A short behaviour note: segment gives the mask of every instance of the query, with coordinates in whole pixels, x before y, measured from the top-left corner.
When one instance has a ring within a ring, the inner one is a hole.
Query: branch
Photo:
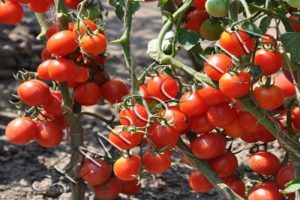
[[[48,28],[48,24],[45,17],[45,14],[35,13],[36,18],[41,28],[41,32],[40,33],[37,37],[37,40],[42,40],[46,39],[46,33]]]

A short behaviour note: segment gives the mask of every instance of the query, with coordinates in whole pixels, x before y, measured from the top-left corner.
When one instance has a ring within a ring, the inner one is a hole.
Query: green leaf
[[[156,49],[156,47],[157,39],[153,39],[149,41],[147,50],[147,54],[153,59],[157,61],[158,61],[159,58],[158,53]]]
[[[158,7],[161,7],[165,5],[168,1],[169,0],[159,0],[158,5]]]
[[[242,26],[243,28],[244,29],[248,31],[246,32],[249,32],[251,37],[254,38],[259,38],[261,34],[262,34],[260,30],[254,23],[248,22],[244,22]],[[254,34],[251,34],[252,33]]]
[[[200,37],[198,33],[187,30],[188,29],[180,28],[178,32],[178,41],[181,46],[185,49],[188,50],[192,49],[194,46],[198,45],[200,41]]]
[[[119,19],[120,20],[122,21],[124,16],[125,10],[125,1],[123,0],[109,0],[108,3],[115,8],[115,12],[117,16]]]
[[[282,42],[285,48],[291,55],[291,57],[294,62],[298,64],[300,64],[300,33],[294,32],[289,32],[282,34],[282,35],[280,39]]]
[[[300,190],[300,179],[296,179],[290,182],[285,185],[285,188],[282,192],[282,193],[287,194],[293,193],[297,191],[298,190]]]
[[[267,16],[263,18],[260,23],[259,26],[261,33],[264,34],[266,33],[271,23],[272,18]]]

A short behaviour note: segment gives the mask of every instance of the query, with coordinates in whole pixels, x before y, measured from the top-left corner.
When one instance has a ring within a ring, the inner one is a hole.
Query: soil
[[[40,53],[45,43],[35,40],[40,30],[33,15],[27,10],[26,15],[20,24],[16,26],[6,26],[0,25],[0,63],[0,92],[1,96],[0,103],[0,200],[33,200],[54,199],[65,200],[70,199],[70,190],[68,186],[68,180],[54,169],[54,165],[61,169],[68,161],[68,156],[69,149],[63,144],[55,148],[47,149],[40,146],[35,142],[22,146],[18,146],[10,144],[4,138],[5,125],[16,116],[17,110],[9,104],[9,100],[14,92],[15,93],[17,84],[13,79],[12,74],[18,70],[23,68],[29,70],[35,69],[40,61]],[[120,199],[143,199],[170,200],[176,199],[191,200],[195,199],[212,200],[221,199],[214,190],[206,194],[198,194],[191,191],[188,185],[188,175],[191,170],[184,165],[176,155],[174,158],[174,167],[166,173],[158,176],[145,178],[142,183],[143,189],[137,196],[133,197],[122,196]],[[143,5],[134,17],[132,41],[132,54],[134,58],[134,64],[138,67],[137,71],[143,71],[141,70],[152,62],[146,53],[147,45],[148,41],[156,37],[161,26],[162,22],[159,9],[156,7],[156,3],[148,3]],[[124,63],[120,46],[116,45],[109,45],[110,57],[105,67],[113,77],[126,81],[127,72]],[[98,131],[108,133],[103,124],[91,118],[84,118],[83,121],[86,139],[89,141],[87,145],[99,150],[100,146],[96,140],[95,133]],[[114,16],[110,7],[108,10],[106,31],[110,41],[118,38],[121,34],[121,29],[122,25]],[[111,114],[116,112],[116,106],[105,105],[103,102],[99,105],[88,108],[88,110],[96,112],[108,118]],[[244,163],[248,151],[239,154],[242,163]],[[181,58],[185,63],[191,64],[186,55],[182,55]],[[86,199],[94,199],[93,192],[87,192]],[[237,148],[249,148],[240,143]],[[278,145],[275,145],[274,151],[277,151]]]

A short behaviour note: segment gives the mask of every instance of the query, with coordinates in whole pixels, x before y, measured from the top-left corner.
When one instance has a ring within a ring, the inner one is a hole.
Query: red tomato
[[[276,139],[272,134],[270,131],[268,131],[264,126],[261,131],[257,133],[258,137],[256,138],[260,139],[258,140],[266,143],[268,142],[272,142],[276,140]]]
[[[228,69],[234,68],[233,67],[232,59],[225,54],[219,53],[220,54],[209,55],[204,65],[204,71],[207,75],[210,78],[216,81],[218,81],[224,73],[226,73]]]
[[[214,133],[206,133],[208,134],[201,135],[201,136],[196,138],[191,144],[191,150],[193,154],[197,157],[201,159],[205,159],[207,160],[212,159],[222,154],[225,150],[226,144],[226,140],[224,136],[220,134]]]
[[[99,158],[96,158],[92,160],[85,160],[82,165],[80,171],[80,177],[90,185],[99,185],[104,183],[110,179],[112,172],[112,166],[107,162],[106,161]]]
[[[61,127],[56,122],[50,121],[46,121],[39,123],[38,128],[39,130],[37,136],[37,141],[41,146],[46,147],[48,148],[57,146],[58,145],[62,142],[64,134]]]
[[[87,68],[80,66],[78,67],[77,68],[75,72],[73,80],[74,78],[74,82],[75,81],[78,83],[82,83],[86,82],[89,78],[89,70]]]
[[[185,22],[183,26],[187,29],[192,31],[199,32],[200,30],[201,25],[205,20],[209,18],[209,17],[208,13],[204,10],[199,10],[198,9],[191,11],[187,16]]]
[[[149,137],[150,139],[158,149],[159,149],[163,148],[167,146],[171,148],[172,147],[177,144],[178,140],[179,140],[180,134],[176,129],[170,126],[167,126],[165,127],[161,125],[157,124],[154,124],[150,126],[149,131]]]
[[[259,135],[257,133],[253,133],[245,132],[243,136],[241,138],[244,142],[249,143],[254,143],[258,141]]]
[[[203,101],[198,95],[196,91],[191,92],[191,91],[184,93],[179,100],[179,108],[185,115],[189,117],[196,116],[200,115],[206,112],[207,108],[207,106]]]
[[[294,107],[292,110],[292,121],[294,126],[298,129],[300,129],[300,107]]]
[[[100,86],[101,91],[104,98],[106,100],[113,104],[116,103],[122,102],[122,98],[127,95],[129,94],[129,89],[127,85],[123,82],[119,80],[109,80]]]
[[[144,96],[144,97],[147,102],[151,101],[151,97],[150,99],[151,96],[147,90],[147,86],[144,84],[142,85],[140,85],[139,88],[139,93]]]
[[[133,179],[135,180],[127,181],[121,181],[122,183],[122,188],[121,192],[122,194],[131,195],[135,195],[141,191],[141,185],[137,179]]]
[[[76,10],[79,4],[82,0],[64,0],[65,5],[70,9],[75,9]]]
[[[251,88],[251,76],[247,73],[243,71],[242,71],[237,74],[233,74],[227,73],[223,74],[219,80],[219,87],[221,92],[227,96],[233,98],[238,98],[248,94]]]
[[[103,70],[102,70],[98,72],[92,72],[92,77],[95,83],[98,83],[96,84],[100,85],[108,81],[109,79],[110,81],[110,77],[107,71]]]
[[[96,83],[92,82],[85,82],[87,83],[82,83],[75,88],[75,98],[78,103],[82,105],[89,106],[97,104],[101,98],[102,95],[99,87]]]
[[[48,102],[44,105],[43,106],[44,110],[48,113],[54,116],[59,116],[63,115],[62,108],[61,109],[62,104],[62,100],[58,97],[52,94],[51,95],[51,96]]]
[[[8,141],[13,144],[19,145],[28,143],[31,140],[35,139],[37,134],[37,128],[36,124],[29,118],[21,117],[19,118],[17,118],[9,122],[9,123],[6,127],[5,131],[5,135]]]
[[[126,181],[128,181],[136,179],[139,172],[141,163],[141,159],[140,157],[136,155],[131,155],[133,156],[127,157],[129,158],[121,157],[114,163],[113,169],[116,176],[120,179]]]
[[[123,150],[128,150],[136,146],[141,143],[142,140],[144,135],[143,133],[131,133],[121,130],[123,129],[119,127],[117,127],[111,132],[110,132],[108,137],[109,141],[114,145],[112,146],[116,146]]]
[[[46,39],[49,39],[51,36],[60,31],[59,25],[56,23],[52,23],[54,24],[51,24],[48,28],[46,32]],[[73,29],[74,24],[70,22],[69,22],[68,26],[68,30],[70,31],[74,30]]]
[[[32,0],[28,5],[29,8],[33,11],[39,13],[44,13],[48,11],[50,9],[51,5],[50,3],[45,0]]]
[[[238,120],[238,118],[236,118],[234,122],[224,127],[224,128],[226,135],[227,135],[233,138],[239,138],[244,136],[246,132],[240,124]]]
[[[283,91],[278,87],[274,85],[269,87],[260,86],[255,88],[254,91],[253,96],[254,94],[254,98],[258,103],[261,108],[267,110],[272,110],[280,107],[284,103],[284,99],[285,97]]]
[[[260,49],[256,51],[254,60],[254,64],[257,65],[262,68],[263,74],[266,75],[270,75],[275,73],[282,67],[284,63],[284,59],[282,54],[278,51],[274,51],[262,49]]]
[[[22,101],[28,105],[33,106],[39,106],[47,104],[51,96],[49,88],[44,82],[37,80],[30,80],[23,82],[18,88],[18,95]]]
[[[224,183],[228,185],[232,190],[240,196],[243,197],[245,196],[245,183],[241,180],[236,178],[232,178],[232,177],[230,178],[226,178],[224,181]]]
[[[37,71],[38,77],[43,80],[51,80],[51,79],[48,72],[49,70],[49,66],[52,64],[50,63],[54,61],[52,60],[47,60],[43,62],[38,66]]]
[[[62,30],[64,31],[60,31],[51,36],[47,42],[47,48],[49,52],[56,55],[57,56],[65,56],[70,54],[76,50],[78,46],[77,41],[76,41],[78,36],[77,35],[75,32],[67,30]]]
[[[263,128],[263,126],[258,123],[257,120],[251,113],[247,112],[239,112],[237,118],[239,123],[244,130],[247,130],[247,132],[255,134],[256,133],[260,132]]]
[[[227,103],[221,103],[221,104],[210,106],[207,111],[207,117],[211,124],[212,124],[217,127],[225,127],[233,123],[237,116],[237,113],[235,108],[231,108]]]
[[[236,56],[240,56],[250,52],[254,50],[255,45],[256,41],[249,36],[249,34],[242,30],[240,30],[238,31],[229,33],[225,31],[221,34],[219,41],[221,47],[230,53]]]
[[[120,122],[122,125],[131,126],[142,127],[146,126],[148,118],[148,114],[146,109],[144,106],[139,104],[136,104],[130,108],[123,110],[119,113],[119,118]]]
[[[282,200],[282,197],[278,189],[278,188],[268,185],[258,185],[256,186],[250,190],[248,196],[248,200]]]
[[[41,53],[41,60],[44,61],[45,61],[51,58],[51,53],[46,49],[48,48],[44,48]]]
[[[27,4],[31,2],[33,0],[15,0],[20,3]]]
[[[262,152],[257,152],[251,155],[248,160],[248,164],[250,168],[250,169],[259,174],[264,175],[273,175],[278,172],[278,171],[280,168],[280,162],[278,158],[273,154],[269,152],[264,152],[260,151]]]
[[[74,76],[75,75],[77,66],[76,65],[71,59],[64,58],[60,57],[62,58],[57,58],[57,59],[47,63],[49,65],[48,67],[48,71],[49,77],[53,80],[60,82],[71,80]]]
[[[233,153],[228,152],[224,152],[224,153],[215,158],[211,160],[209,160],[209,163],[212,169],[217,173],[219,177],[228,177],[232,175],[236,170],[238,166],[238,161],[236,157]]]
[[[160,99],[164,101],[166,101],[172,99],[178,94],[179,90],[179,88],[176,80],[168,75],[166,74],[158,74],[157,76],[149,78],[147,82],[147,89],[148,93],[152,96]]]
[[[219,90],[213,87],[207,86],[203,88],[202,88],[199,90],[197,92],[200,97],[204,102],[207,105],[216,105],[225,102],[227,99],[225,95]]]
[[[199,133],[206,133],[211,131],[215,128],[209,121],[206,115],[207,114],[201,114],[203,115],[196,116],[189,118],[190,129],[194,132]]]
[[[290,163],[282,167],[281,168],[278,172],[276,176],[276,183],[278,184],[279,188],[283,189],[285,185],[286,184],[291,181],[295,179],[296,177],[295,169],[293,164]]]
[[[165,152],[158,154],[150,152],[146,152],[143,156],[143,164],[145,168],[148,172],[156,174],[160,174],[167,171],[170,168],[171,164],[171,153],[167,151],[168,152]]]
[[[296,93],[296,87],[288,78],[287,80],[286,76],[281,72],[274,74],[274,78],[275,82],[274,84],[282,90],[286,97],[291,97],[295,95]]]
[[[189,179],[189,184],[192,189],[197,192],[205,193],[210,191],[213,187],[213,186],[204,175],[197,171],[193,171],[190,176]]]
[[[277,48],[278,45],[276,39],[272,36],[268,34],[264,34],[261,38],[261,43],[264,45],[268,45],[272,47]]]
[[[94,191],[96,195],[97,199],[102,200],[112,200],[117,198],[122,189],[122,185],[121,181],[117,178],[115,177],[113,177],[106,182],[106,183],[93,187]]]
[[[0,4],[0,23],[5,24],[11,25],[20,22],[24,14],[24,12],[21,5],[17,2],[13,0],[9,0],[5,1],[1,1]]]
[[[81,34],[84,34],[89,31],[87,30],[90,29],[90,31],[95,31],[97,29],[97,25],[91,20],[87,19],[84,19],[83,22],[75,23],[73,29],[73,31],[80,31]]]
[[[290,22],[290,23],[292,27],[296,32],[300,32],[300,25],[294,22]],[[299,17],[295,16],[290,16],[289,18],[296,20],[299,20]]]
[[[205,10],[205,4],[207,0],[194,0],[193,5],[194,7],[200,10]]]
[[[102,33],[98,33],[93,35],[88,35],[86,34],[82,37],[80,41],[80,45],[83,51],[88,54],[97,55],[102,53],[106,50],[107,46],[107,41],[106,36]]]

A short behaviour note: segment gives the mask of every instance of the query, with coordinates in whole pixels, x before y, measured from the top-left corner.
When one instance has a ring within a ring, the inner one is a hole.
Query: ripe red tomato
[[[278,158],[273,154],[269,152],[265,152],[261,151],[262,152],[257,152],[251,155],[248,160],[248,164],[250,168],[250,169],[259,174],[264,175],[273,175],[278,172],[278,171],[280,168],[280,162]]]
[[[117,198],[122,189],[122,185],[121,180],[115,177],[113,177],[106,182],[106,183],[93,187],[94,191],[96,195],[97,199],[102,200],[112,200]]]
[[[48,113],[54,116],[59,116],[63,115],[62,108],[61,109],[62,104],[62,100],[58,97],[52,94],[51,95],[51,96],[48,102],[44,105],[43,106],[44,110]]]
[[[212,124],[217,127],[225,127],[233,123],[237,116],[237,113],[235,108],[231,108],[229,104],[228,106],[228,103],[221,103],[221,104],[210,106],[207,111],[207,117],[211,124]]]
[[[111,132],[110,132],[108,137],[109,141],[114,145],[112,146],[116,146],[123,150],[128,150],[136,146],[141,143],[142,140],[144,135],[143,133],[131,133],[121,130],[123,129],[119,127],[117,127]]]
[[[250,190],[248,196],[248,200],[264,200],[268,199],[273,200],[282,200],[282,197],[278,189],[279,188],[274,187],[270,185],[262,185],[258,184],[258,185],[254,187],[254,188]]]
[[[97,55],[102,53],[106,50],[107,46],[107,41],[106,36],[102,33],[96,33],[98,34],[90,35],[92,36],[86,34],[81,38],[80,43],[81,48],[84,52],[88,54]]]
[[[274,78],[275,82],[274,84],[282,90],[286,97],[291,97],[295,95],[296,93],[296,86],[281,72],[274,74]]]
[[[249,34],[242,30],[240,30],[238,31],[229,33],[225,31],[221,34],[219,42],[221,47],[223,48],[230,53],[236,56],[240,56],[250,52],[254,50],[255,45],[256,41],[249,36]]]
[[[236,178],[230,177],[231,178],[226,178],[224,181],[224,183],[228,185],[233,191],[242,197],[246,196],[245,195],[245,183],[241,180]]]
[[[41,60],[44,61],[45,61],[51,58],[51,54],[47,49],[46,47],[42,50],[41,55]]]
[[[171,164],[171,152],[167,151],[166,152],[160,153],[159,154],[151,152],[146,152],[143,156],[142,161],[143,159],[143,164],[145,168],[148,172],[156,174],[160,174],[167,171],[170,168]]]
[[[97,26],[92,20],[88,19],[84,19],[83,22],[79,22],[79,24],[77,23],[74,24],[73,31],[78,31],[82,34],[85,34],[88,30],[89,28],[91,32],[92,31],[95,31],[97,28]]]
[[[37,141],[41,146],[49,148],[52,147],[54,147],[58,145],[62,142],[64,134],[62,128],[56,122],[52,121],[45,121],[38,124],[38,128]]]
[[[76,10],[79,4],[82,0],[64,0],[65,5],[70,9],[75,9]]]
[[[146,84],[143,84],[139,86],[139,93],[143,96],[146,101],[147,102],[151,101],[151,96],[147,90],[147,88]]]
[[[212,169],[217,173],[219,177],[228,177],[232,175],[236,170],[238,166],[238,161],[236,157],[233,153],[227,152],[225,152],[223,153],[217,157],[211,160],[209,160],[209,163]]]
[[[123,82],[119,80],[109,80],[100,86],[101,91],[104,98],[106,100],[113,104],[121,102],[123,97],[129,94],[129,89],[127,85]]]
[[[89,70],[87,68],[80,66],[78,67],[77,67],[74,75],[73,80],[77,82],[78,83],[82,83],[86,82],[89,78]]]
[[[147,125],[148,115],[146,108],[143,105],[139,104],[135,104],[130,108],[120,111],[119,115],[119,119],[121,124],[127,126],[131,125],[129,126],[143,127]]]
[[[100,85],[104,83],[109,80],[110,80],[110,77],[107,71],[105,70],[101,70],[103,71],[96,72],[92,72],[92,77],[95,83],[98,83],[96,84]]]
[[[127,181],[121,181],[122,185],[122,189],[121,192],[122,194],[131,195],[135,195],[141,191],[141,185],[137,179],[133,179],[135,180]]]
[[[200,115],[206,112],[207,108],[207,106],[203,101],[198,95],[196,91],[191,92],[191,91],[184,93],[179,100],[179,108],[185,115],[189,117],[196,116]]]
[[[241,112],[243,111],[239,112],[237,118],[239,123],[244,130],[247,130],[247,132],[255,134],[256,133],[260,132],[263,128],[263,126],[257,122],[257,120],[251,113],[247,112]]]
[[[258,140],[259,136],[257,133],[250,133],[246,131],[242,137],[241,138],[244,142],[249,143],[254,143],[260,141]]]
[[[51,96],[49,88],[44,82],[37,80],[32,79],[34,80],[29,80],[22,83],[18,88],[18,95],[22,101],[28,105],[33,106],[39,106],[47,104]]]
[[[45,0],[32,0],[28,5],[29,8],[33,11],[39,13],[44,13],[48,11],[50,9],[51,5],[50,3]]]
[[[40,64],[37,69],[37,73],[39,78],[43,80],[51,80],[51,79],[48,72],[49,70],[49,66],[52,64],[50,63],[54,60],[46,60]]]
[[[179,140],[180,134],[176,129],[170,126],[167,126],[165,127],[159,124],[152,124],[149,129],[149,137],[150,139],[158,149],[160,149],[167,146],[170,148],[177,144],[178,140]]]
[[[207,0],[194,0],[193,5],[194,7],[200,10],[205,10],[205,4]]]
[[[113,169],[116,176],[117,177],[122,180],[127,181],[133,180],[136,179],[140,169],[141,162],[141,158],[137,155],[133,155],[127,158],[123,157],[121,157],[114,163]]]
[[[207,105],[216,105],[225,102],[227,99],[227,97],[219,90],[213,87],[207,86],[203,88],[202,88],[199,90],[197,92],[200,97],[204,102]]]
[[[77,35],[75,32],[67,30],[62,30],[64,31],[60,31],[51,36],[47,42],[47,48],[49,52],[56,55],[57,56],[65,56],[70,54],[76,50],[78,46],[77,41],[76,41],[78,36]]]
[[[190,129],[195,132],[200,134],[201,133],[206,133],[211,131],[215,128],[209,121],[206,114],[201,114],[203,115],[196,116],[189,118]]]
[[[162,100],[165,101],[172,99],[178,94],[179,90],[178,84],[176,80],[168,75],[166,74],[158,74],[157,76],[149,78],[147,81],[147,90],[150,95],[157,98]]]
[[[194,10],[187,14],[186,19],[183,26],[187,29],[195,32],[199,32],[200,30],[201,25],[205,20],[209,18],[209,17],[208,13],[204,10],[194,9],[196,10]]]
[[[292,122],[294,126],[298,129],[300,129],[300,107],[294,107],[292,110]]]
[[[189,180],[189,184],[192,189],[197,192],[205,193],[210,191],[213,187],[213,186],[204,175],[197,171],[193,171],[190,175]]]
[[[9,122],[5,130],[5,135],[8,141],[13,144],[20,145],[28,143],[31,140],[35,139],[37,134],[37,127],[35,123],[30,118],[20,117],[21,118],[17,118]]]
[[[219,87],[221,92],[227,96],[233,98],[238,98],[248,94],[251,88],[251,76],[247,73],[243,71],[240,72],[236,74],[227,73],[223,74],[219,80]]]
[[[284,103],[284,99],[285,97],[283,91],[278,87],[274,85],[269,87],[260,86],[255,88],[254,91],[253,96],[254,94],[254,98],[258,103],[261,108],[267,110],[272,110],[280,107]]]
[[[272,36],[268,34],[264,34],[261,38],[261,43],[264,45],[268,45],[272,47],[277,48],[278,44],[275,38]]]
[[[201,159],[205,159],[207,160],[212,159],[222,154],[225,150],[226,144],[226,140],[224,136],[220,134],[214,133],[207,133],[196,138],[191,144],[191,150],[193,154],[197,157]]]
[[[244,136],[246,132],[244,129],[240,124],[238,120],[238,118],[236,118],[234,122],[224,127],[224,128],[226,135],[227,135],[233,138],[239,138]]]
[[[59,25],[56,23],[52,23],[54,24],[51,24],[48,28],[46,32],[46,39],[48,40],[51,36],[60,31]],[[70,22],[69,22],[68,26],[68,30],[71,31],[73,31],[74,24]]]
[[[13,0],[9,0],[5,1],[1,1],[0,4],[0,23],[5,24],[11,25],[20,22],[24,14],[24,12],[21,5],[17,2]]]
[[[33,0],[15,0],[20,3],[27,4],[31,2]]]
[[[282,167],[281,168],[278,172],[276,176],[276,183],[278,184],[279,188],[283,189],[285,185],[286,184],[291,181],[295,179],[296,177],[295,169],[293,164],[290,163]]]
[[[74,76],[75,75],[77,66],[76,65],[71,59],[64,58],[60,57],[62,58],[57,58],[57,59],[47,63],[49,65],[48,67],[48,71],[49,77],[53,80],[60,82],[71,80]]]
[[[75,98],[78,103],[82,105],[89,106],[97,104],[101,97],[102,96],[101,91],[99,87],[96,83],[92,82],[85,82],[87,83],[82,83],[78,85],[75,89]]]
[[[257,133],[259,141],[266,142],[264,143],[271,142],[272,142],[276,140],[276,139],[272,134],[270,131],[268,131],[264,126],[261,131]]]
[[[228,56],[226,54],[218,53],[219,54],[214,54],[209,56],[206,61],[204,65],[204,72],[212,79],[216,81],[218,81],[224,73],[226,73],[228,69],[234,68],[233,67],[232,59]]]
[[[300,32],[300,25],[294,22],[290,22],[290,23],[292,27],[296,32]],[[299,20],[299,17],[295,16],[290,16],[289,18],[296,20]]]
[[[275,73],[282,67],[284,63],[284,59],[282,54],[278,51],[273,51],[264,49],[260,49],[256,51],[254,60],[254,64],[257,65],[262,68],[263,74],[266,75],[270,75]]]
[[[84,161],[80,170],[80,177],[90,185],[99,185],[105,183],[111,177],[112,171],[112,166],[106,161],[99,158],[96,158],[92,160],[86,160]]]

